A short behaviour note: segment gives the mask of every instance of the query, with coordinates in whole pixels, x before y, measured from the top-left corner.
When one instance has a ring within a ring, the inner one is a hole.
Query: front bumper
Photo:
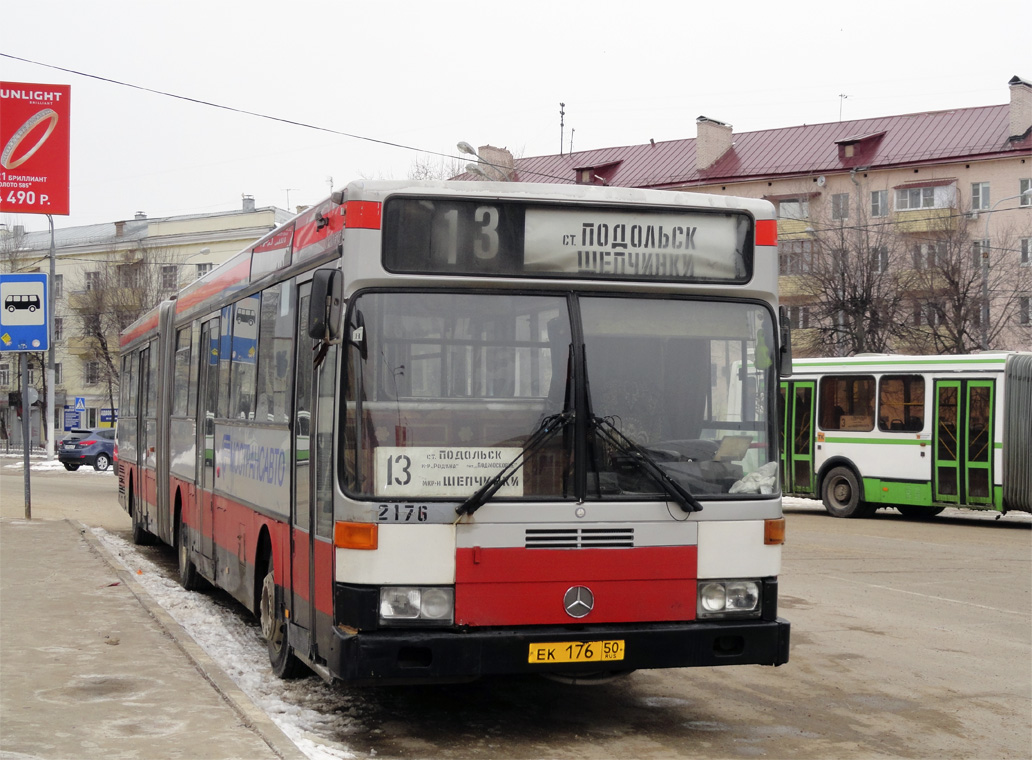
[[[336,629],[327,665],[334,676],[355,683],[415,683],[439,680],[466,680],[488,675],[540,673],[561,673],[574,676],[608,671],[753,664],[777,666],[789,662],[790,622],[779,618],[769,621],[759,620],[548,627],[528,629],[470,629],[459,631],[396,630],[351,634]],[[625,641],[625,659],[605,662],[532,664],[528,662],[529,646],[534,643],[618,640]]]

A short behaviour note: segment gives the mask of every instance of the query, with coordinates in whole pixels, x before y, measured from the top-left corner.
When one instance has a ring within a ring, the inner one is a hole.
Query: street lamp
[[[988,326],[990,313],[988,295],[989,237],[989,223],[991,215],[998,205],[1004,202],[1021,198],[1032,197],[1032,186],[1019,194],[1001,199],[994,203],[986,214],[986,218],[982,243],[982,293],[981,330],[980,342],[982,350],[988,350]]]

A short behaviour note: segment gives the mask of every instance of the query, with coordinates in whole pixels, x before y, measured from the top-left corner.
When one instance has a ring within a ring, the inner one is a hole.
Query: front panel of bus
[[[476,677],[487,673],[552,672],[578,679],[639,668],[754,663],[778,665],[788,660],[788,623],[777,618],[777,585],[783,536],[778,478],[776,411],[776,257],[771,239],[756,240],[755,210],[671,206],[619,205],[614,199],[554,204],[443,195],[361,196],[352,189],[349,203],[378,204],[380,228],[345,229],[342,265],[347,302],[338,372],[332,638],[320,637],[320,655],[334,674],[354,681]]]

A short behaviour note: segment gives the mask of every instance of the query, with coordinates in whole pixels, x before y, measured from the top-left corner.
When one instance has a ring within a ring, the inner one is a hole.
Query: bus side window
[[[820,388],[820,427],[825,430],[872,431],[875,425],[875,385],[874,378],[870,376],[829,376],[821,379]]]
[[[898,432],[912,432],[922,430],[924,421],[924,379],[919,375],[904,375],[892,376],[888,375],[881,378],[879,384],[879,429],[883,431]]]

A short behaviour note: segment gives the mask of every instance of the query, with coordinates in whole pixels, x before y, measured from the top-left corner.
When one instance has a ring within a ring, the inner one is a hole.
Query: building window
[[[100,271],[87,271],[84,275],[85,290],[88,291],[100,288]]]
[[[913,324],[918,327],[923,325],[933,327],[940,325],[942,322],[942,313],[940,308],[935,303],[927,303],[923,304],[915,304],[913,315]]]
[[[1032,238],[1022,238],[1020,241],[1020,262],[1021,266],[1029,266],[1032,262]]]
[[[1032,188],[1032,179],[1021,179],[1019,182],[1020,206],[1025,207],[1032,206],[1032,193],[1027,192]]]
[[[100,363],[96,361],[90,361],[85,364],[85,383],[88,385],[94,385],[100,382]]]
[[[956,195],[956,186],[952,184],[934,186],[897,188],[895,198],[895,211],[902,211],[935,208],[950,208],[954,206]]]
[[[849,193],[832,194],[832,220],[844,220],[848,219],[849,213]]]
[[[29,386],[36,386],[36,368],[31,364],[29,364],[27,373]]]
[[[873,249],[871,253],[872,265],[872,272],[879,274],[887,272],[889,267],[889,251],[887,246],[881,246]]]
[[[176,290],[178,287],[178,267],[175,265],[167,265],[161,267],[161,284],[163,290]]]
[[[971,210],[988,210],[990,207],[990,191],[988,182],[971,183]]]
[[[978,271],[982,268],[984,259],[988,259],[990,251],[990,243],[988,239],[972,240],[972,266]]]
[[[54,381],[55,385],[63,384],[63,367],[61,362],[55,362],[54,367]]]
[[[196,264],[196,277],[198,278],[202,277],[212,270],[214,265],[210,262],[205,262]]]
[[[888,190],[880,190],[871,192],[871,217],[885,217],[889,215],[888,200]]]
[[[812,270],[813,252],[813,246],[812,241],[806,240],[779,241],[779,258],[780,274],[785,275],[806,274]]]
[[[63,295],[63,274],[56,274],[53,281],[52,294],[55,299],[61,298]]]
[[[1020,324],[1025,325],[1032,323],[1032,297],[1026,296],[1019,297],[1019,320]]]
[[[808,306],[789,306],[790,326],[794,329],[808,329],[810,326],[810,310]]]
[[[913,259],[915,269],[933,269],[943,265],[945,259],[945,245],[941,243],[922,243],[915,246],[913,250]]]
[[[6,387],[11,384],[10,369],[10,365],[7,363],[0,363],[0,386]]]
[[[63,340],[63,318],[55,317],[53,323],[53,340],[58,341]]]
[[[809,201],[805,198],[794,198],[792,199],[786,199],[779,202],[779,219],[805,220],[809,219]]]

